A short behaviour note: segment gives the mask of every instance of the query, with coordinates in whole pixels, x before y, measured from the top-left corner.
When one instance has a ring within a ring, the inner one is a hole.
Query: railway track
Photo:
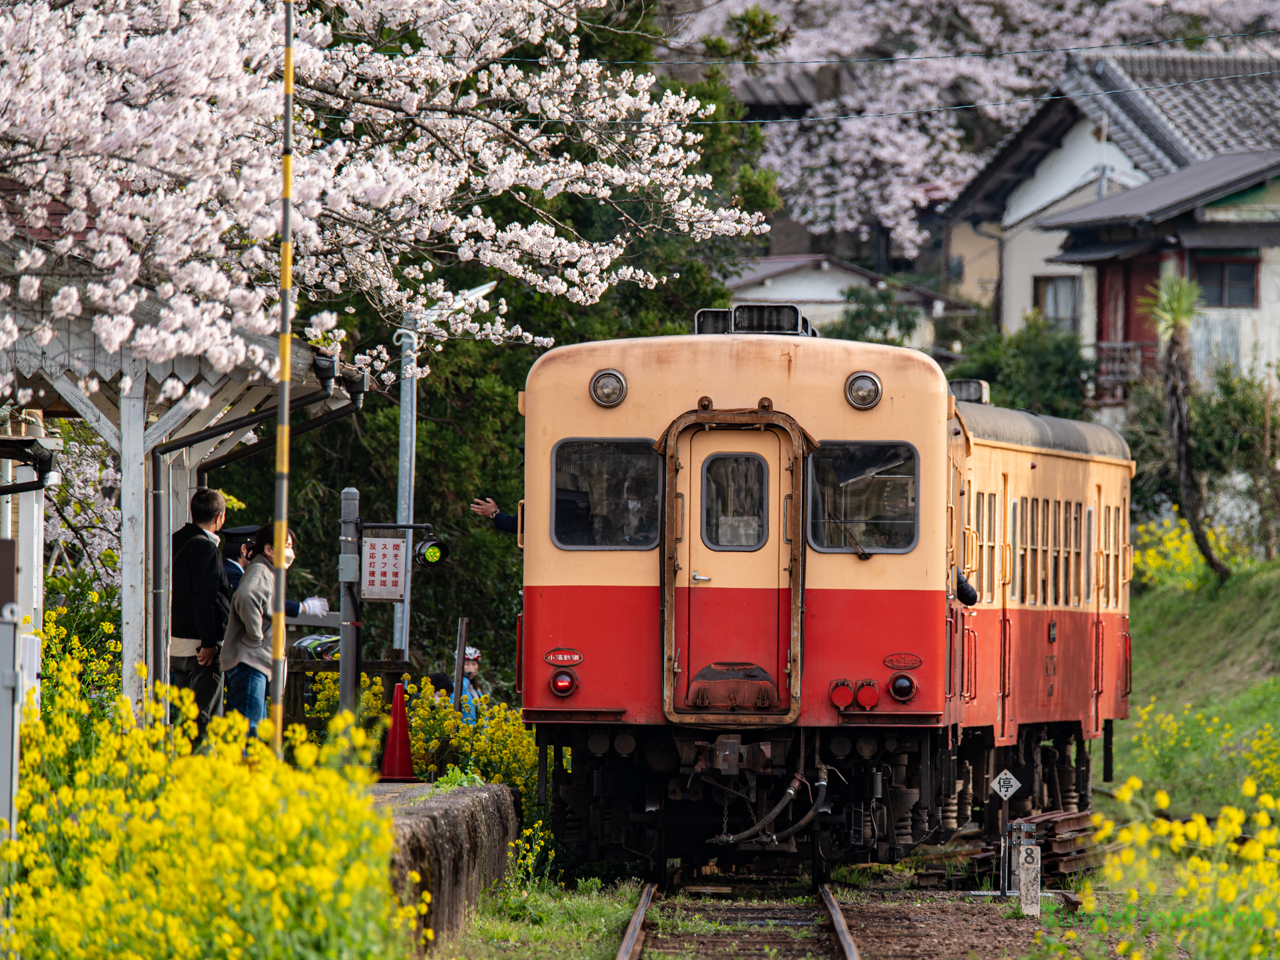
[[[657,884],[649,883],[644,888],[617,952],[617,960],[659,960],[666,957],[688,957],[693,947],[697,957],[765,958],[771,960],[861,960],[839,904],[826,883],[820,887],[816,898],[795,897],[780,903],[755,900],[667,902],[657,900]]]

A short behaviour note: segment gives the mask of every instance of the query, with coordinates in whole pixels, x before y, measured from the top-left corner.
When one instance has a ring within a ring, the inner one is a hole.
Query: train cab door
[[[681,471],[682,492],[687,499],[688,518],[684,533],[688,565],[678,573],[678,586],[686,589],[687,641],[682,683],[675,692],[676,708],[708,713],[769,711],[791,707],[786,674],[790,647],[790,548],[784,544],[784,513],[791,508],[791,482],[786,441],[773,428],[738,430],[694,429],[686,433],[689,461]]]

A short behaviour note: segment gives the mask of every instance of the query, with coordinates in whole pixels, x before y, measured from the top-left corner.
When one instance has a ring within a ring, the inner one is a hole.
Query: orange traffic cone
[[[419,782],[419,778],[414,775],[403,683],[396,683],[391,711],[392,719],[385,746],[380,781],[385,782]]]

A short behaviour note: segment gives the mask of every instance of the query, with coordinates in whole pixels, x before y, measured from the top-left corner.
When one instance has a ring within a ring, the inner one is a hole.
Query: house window
[[[1057,276],[1055,277],[1035,277],[1033,281],[1034,306],[1048,320],[1063,328],[1074,331],[1078,327],[1080,300],[1080,278],[1073,276]]]
[[[1257,282],[1258,264],[1256,260],[1246,259],[1231,259],[1213,260],[1197,258],[1195,265],[1196,281],[1202,288],[1204,305],[1212,307],[1254,308],[1257,304]]]

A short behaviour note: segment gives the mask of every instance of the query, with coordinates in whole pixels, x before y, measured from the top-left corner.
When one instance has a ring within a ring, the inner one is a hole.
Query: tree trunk
[[[1195,543],[1208,565],[1223,583],[1230,577],[1231,571],[1215,554],[1201,522],[1201,498],[1192,465],[1189,445],[1190,427],[1189,422],[1188,395],[1190,387],[1190,363],[1185,324],[1176,324],[1171,333],[1166,355],[1166,413],[1178,480],[1182,512],[1191,530]]]

